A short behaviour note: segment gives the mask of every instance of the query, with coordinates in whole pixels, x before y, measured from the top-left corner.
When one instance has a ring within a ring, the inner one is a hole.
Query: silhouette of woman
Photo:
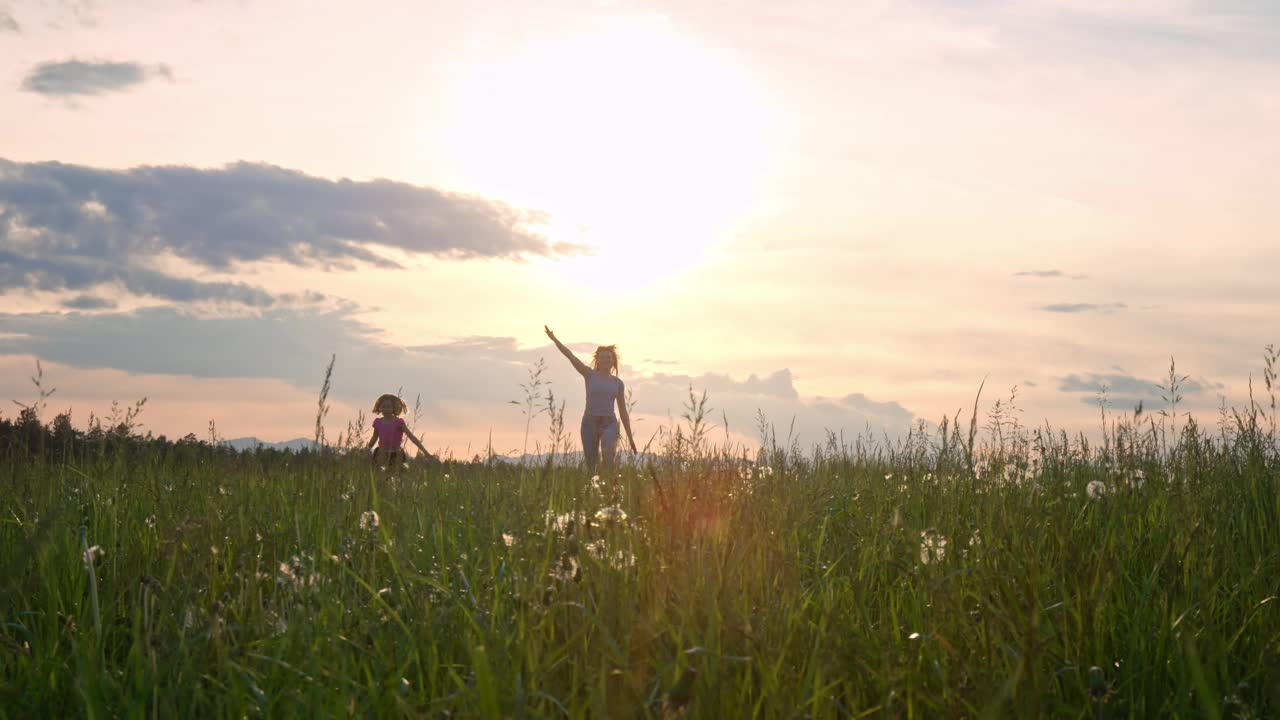
[[[615,345],[599,346],[593,355],[592,364],[588,366],[576,357],[571,350],[558,340],[550,328],[543,326],[547,335],[584,378],[586,393],[586,405],[581,425],[581,436],[585,459],[590,470],[594,471],[603,453],[606,467],[613,465],[618,438],[618,417],[626,433],[628,442],[633,453],[637,451],[632,434],[629,415],[626,404],[624,383],[618,376],[618,353]],[[615,403],[618,413],[614,414]]]

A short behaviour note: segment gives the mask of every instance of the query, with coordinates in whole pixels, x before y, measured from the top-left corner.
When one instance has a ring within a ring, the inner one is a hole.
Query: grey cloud
[[[1127,305],[1123,303],[1106,303],[1102,304],[1084,303],[1057,303],[1044,306],[1041,309],[1048,312],[1063,313],[1106,312],[1126,309]]]
[[[1023,62],[1042,60],[1078,62],[1083,57],[1094,62],[1132,66],[1180,63],[1196,58],[1262,60],[1275,60],[1280,32],[1274,7],[1263,1],[1189,3],[1177,10],[1153,10],[1119,3],[1108,9],[1065,4],[1028,10],[1021,5],[998,0],[964,3],[923,0],[918,4],[967,22],[981,23],[993,31],[993,47],[982,55],[992,65],[1015,55]]]
[[[124,266],[93,258],[27,257],[0,249],[0,289],[25,288],[47,291],[84,290],[106,284],[117,284],[135,295],[149,296],[174,302],[214,301],[236,303],[252,307],[268,307],[279,301],[292,302],[303,298],[292,295],[275,296],[261,289],[243,283],[207,282],[172,276],[143,268]],[[312,296],[304,299],[314,301],[322,296]]]
[[[249,377],[279,379],[301,388],[318,389],[329,354],[337,354],[332,396],[350,399],[361,406],[376,395],[403,387],[407,398],[420,394],[434,422],[453,424],[462,405],[482,414],[497,427],[524,424],[508,401],[522,399],[519,384],[528,380],[527,370],[541,358],[548,363],[544,375],[571,418],[582,410],[582,380],[552,346],[521,348],[513,338],[469,337],[446,343],[405,348],[389,345],[376,330],[341,313],[303,308],[273,308],[248,317],[201,317],[169,308],[148,308],[129,313],[85,313],[0,314],[0,354],[33,354],[45,360],[80,367],[217,378]],[[879,402],[855,392],[838,399],[804,398],[796,392],[788,369],[739,381],[724,375],[637,375],[625,366],[623,375],[634,394],[638,415],[679,418],[691,384],[696,391],[707,390],[716,425],[726,416],[733,430],[754,435],[757,409],[782,428],[795,418],[802,442],[820,441],[823,429],[860,431],[868,425],[895,433],[908,428],[912,414],[894,402]],[[656,428],[636,425],[637,441],[643,443]]]
[[[1074,280],[1086,279],[1087,275],[1077,274],[1068,275],[1057,269],[1049,270],[1031,270],[1019,271],[1014,273],[1015,277],[1054,278],[1068,278]]]
[[[0,32],[6,32],[21,33],[21,28],[19,24],[12,14],[0,8]]]
[[[226,272],[235,263],[275,259],[299,266],[348,269],[359,263],[395,267],[372,250],[391,247],[411,253],[462,258],[565,254],[579,251],[576,246],[552,245],[527,228],[544,216],[490,201],[392,181],[327,180],[268,165],[240,163],[213,170],[179,166],[143,167],[120,171],[54,163],[23,164],[0,160],[0,249],[6,266],[0,270],[0,290],[29,287],[81,289],[93,282],[121,282],[132,291],[177,300],[215,297],[259,307],[272,303],[269,293],[238,283],[204,283],[163,275],[148,268],[152,258],[166,250],[204,267]]]
[[[794,387],[791,372],[787,369],[782,369],[764,378],[760,378],[754,374],[749,375],[744,381],[738,382],[723,374],[710,373],[699,376],[656,374],[651,378],[654,383],[671,384],[683,387],[692,383],[714,395],[719,392],[734,392],[749,395],[772,397],[790,400],[795,400],[800,397]]]
[[[370,247],[394,248],[412,253],[458,257],[510,257],[572,253],[580,247],[549,244],[526,226],[544,220],[543,214],[517,210],[500,203],[387,180],[329,180],[274,166],[241,162],[215,170],[180,166],[141,167],[120,171],[54,163],[19,164],[0,160],[0,230],[12,240],[20,227],[42,236],[46,249],[100,257],[113,253],[150,254],[165,248],[212,268],[225,269],[233,262],[275,259],[298,265],[364,262],[392,265],[369,251]]]
[[[905,423],[911,422],[912,414],[895,401],[879,402],[871,400],[861,393],[847,395],[843,400],[844,405],[872,414],[901,417]]]
[[[1223,23],[1224,15],[1215,16],[1212,11],[1176,20],[1165,20],[1152,17],[1128,17],[1078,12],[1063,12],[1038,26],[1036,40],[1040,45],[1040,51],[1091,54],[1111,61],[1138,64],[1159,64],[1185,60],[1189,57],[1218,58],[1223,56],[1258,59],[1276,57],[1274,42],[1280,34],[1273,23],[1255,23],[1243,14]]]
[[[61,306],[65,308],[76,310],[113,309],[117,306],[116,302],[108,298],[86,295],[80,295],[62,302]]]
[[[1159,400],[1162,392],[1159,388],[1161,381],[1148,381],[1129,375],[1116,373],[1106,374],[1073,374],[1063,377],[1059,386],[1061,392],[1098,394],[1104,385],[1109,395],[1146,401]],[[1179,393],[1184,396],[1201,395],[1205,389],[1205,384],[1195,379],[1190,378],[1179,386]],[[1090,398],[1084,399],[1092,403]]]
[[[99,61],[71,59],[64,61],[51,61],[38,64],[29,70],[20,86],[22,90],[52,97],[64,97],[96,95],[108,92],[123,91],[142,84],[151,79],[172,79],[172,70],[166,64],[146,65],[134,62]]]

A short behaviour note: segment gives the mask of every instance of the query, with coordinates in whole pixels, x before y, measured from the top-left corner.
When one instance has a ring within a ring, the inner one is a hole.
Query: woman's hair
[[[400,398],[396,395],[392,394],[382,394],[375,402],[373,408],[373,412],[380,413],[383,403],[389,401],[393,404],[393,411],[395,415],[403,414],[407,409],[407,404]]]
[[[612,367],[609,369],[612,374],[617,375],[620,361],[616,345],[603,345],[597,347],[592,356],[592,368],[598,371],[601,369],[599,365],[599,356],[602,351],[606,351],[612,354],[614,362]]]

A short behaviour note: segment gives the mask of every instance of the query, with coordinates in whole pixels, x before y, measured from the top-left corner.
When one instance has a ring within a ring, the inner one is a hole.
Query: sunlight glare
[[[452,170],[467,186],[514,204],[549,211],[552,220],[541,229],[552,240],[590,246],[592,255],[558,263],[569,276],[596,287],[638,286],[695,264],[731,223],[749,211],[767,172],[769,159],[767,104],[743,68],[726,56],[700,47],[679,36],[662,17],[618,17],[593,22],[562,38],[539,37],[504,52],[486,48],[484,59],[466,60],[450,71],[449,117],[443,141]]]

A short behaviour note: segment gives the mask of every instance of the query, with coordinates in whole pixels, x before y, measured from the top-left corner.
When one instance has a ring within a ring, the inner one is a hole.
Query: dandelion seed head
[[[921,531],[920,562],[926,565],[943,561],[945,557],[947,538],[931,528]]]
[[[86,565],[86,566],[94,564],[97,559],[105,555],[105,551],[98,545],[94,545],[83,552],[83,559]]]
[[[613,506],[599,509],[595,514],[595,519],[600,522],[608,524],[612,524],[624,522],[627,518],[627,513],[619,507]]]

